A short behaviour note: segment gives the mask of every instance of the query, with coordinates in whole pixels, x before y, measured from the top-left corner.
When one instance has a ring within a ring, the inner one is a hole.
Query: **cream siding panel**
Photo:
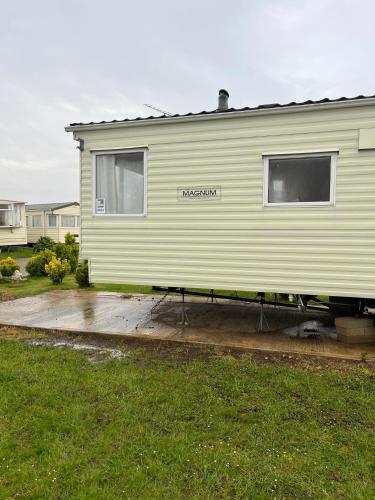
[[[27,242],[30,243],[35,243],[43,233],[40,229],[41,228],[29,228],[28,226],[27,231]]]
[[[26,245],[27,242],[26,229],[24,226],[17,228],[0,228],[0,246]]]
[[[7,227],[0,227],[0,246],[26,245],[27,241],[26,219],[25,206],[24,204],[21,204],[21,227],[15,227],[11,228]]]
[[[80,206],[71,206],[56,210],[52,212],[27,211],[27,215],[41,215],[43,227],[37,228],[27,227],[27,239],[28,243],[36,243],[41,236],[47,236],[51,238],[56,242],[64,242],[64,238],[66,233],[70,232],[76,236],[76,240],[79,244],[80,234],[80,227],[70,228],[64,228],[60,227],[60,215],[67,215],[80,216]],[[48,227],[48,215],[51,214],[58,215],[58,227]]]
[[[51,238],[52,239],[56,242],[63,242],[64,240],[61,234],[60,233],[61,230],[58,228],[52,228],[46,227],[45,235]]]
[[[64,238],[66,233],[70,232],[76,236],[76,240],[78,244],[80,241],[80,225],[79,227],[71,228],[66,228],[60,227],[59,230],[59,237],[58,241],[56,238],[56,241],[64,242]],[[80,216],[80,206],[69,206],[71,207],[67,207],[60,209],[54,211],[54,214],[60,215],[65,215]]]
[[[375,297],[375,150],[358,151],[359,129],[375,127],[375,105],[370,106],[319,110],[226,119],[139,126],[79,132],[75,135],[84,140],[85,150],[81,156],[81,205],[82,219],[81,252],[83,257],[90,259],[91,278],[93,282],[129,283],[172,286],[218,288],[272,292],[326,294],[345,296]],[[338,150],[336,180],[336,205],[320,207],[263,207],[263,154],[320,152]],[[148,146],[148,217],[107,217],[93,216],[92,165],[90,150]],[[222,200],[202,202],[182,202],[177,200],[178,186],[221,185]]]
[[[27,227],[27,239],[28,243],[35,243],[41,236],[45,236],[46,230],[46,226],[45,213],[42,211],[31,211],[26,209],[26,212],[27,216],[40,215],[42,218],[42,227]]]
[[[370,128],[368,129],[360,129],[359,132],[359,150],[371,149],[375,149],[375,128]]]
[[[63,208],[56,210],[54,210],[53,214],[64,215],[68,215],[79,216],[80,214],[80,206],[71,206]]]

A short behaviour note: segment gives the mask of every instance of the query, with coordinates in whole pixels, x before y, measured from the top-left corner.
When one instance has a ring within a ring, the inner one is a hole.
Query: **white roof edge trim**
[[[243,111],[234,111],[216,114],[212,113],[208,114],[185,116],[148,119],[138,120],[120,121],[112,123],[111,122],[99,124],[88,124],[69,126],[65,126],[65,131],[68,132],[105,129],[110,128],[118,128],[132,126],[143,126],[155,124],[166,124],[179,122],[202,121],[207,120],[224,119],[271,114],[291,113],[328,108],[361,107],[366,105],[375,104],[375,98],[367,98],[369,99],[355,100],[356,99],[339,102],[331,102],[293,106],[287,106],[279,108],[258,109]]]
[[[25,205],[26,211],[33,212],[51,212],[62,209],[67,208],[74,206],[79,206],[80,208],[80,203],[78,202],[74,202],[72,203],[67,205],[63,205],[60,207],[56,207],[52,209],[50,208],[39,209],[31,208],[29,207],[31,206],[26,203]]]
[[[25,204],[25,202],[21,201],[12,200],[8,200],[0,199],[0,204],[7,204],[5,203],[12,204]]]

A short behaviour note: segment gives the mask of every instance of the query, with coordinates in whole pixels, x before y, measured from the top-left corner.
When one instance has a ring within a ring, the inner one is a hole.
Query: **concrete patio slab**
[[[291,338],[280,332],[285,328],[313,319],[330,322],[329,316],[325,311],[303,313],[299,311],[269,306],[265,309],[271,332],[257,334],[256,329],[259,316],[259,305],[225,300],[218,302],[211,302],[204,298],[187,298],[185,304],[189,325],[181,325],[182,311],[181,297],[140,295],[130,296],[114,293],[97,293],[89,291],[55,291],[44,294],[0,303],[0,325],[8,325],[59,331],[91,334],[95,333],[158,341],[164,340],[187,343],[213,345],[232,349],[255,350],[315,355],[347,359],[360,359],[362,352],[366,351],[368,360],[375,359],[375,345],[346,345],[326,337]]]

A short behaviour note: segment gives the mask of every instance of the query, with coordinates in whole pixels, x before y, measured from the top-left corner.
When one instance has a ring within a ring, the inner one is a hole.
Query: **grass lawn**
[[[20,258],[31,258],[33,255],[33,248],[31,247],[9,247],[9,249],[3,249],[0,253],[0,260],[9,256],[10,256],[15,259]]]
[[[54,290],[64,290],[79,289],[75,280],[74,275],[70,274],[64,278],[62,285],[54,285],[48,277],[30,277],[21,282],[13,282],[2,280],[0,280],[0,294],[8,294],[16,298],[34,295]],[[109,285],[98,285],[90,287],[88,290],[95,291],[111,291],[125,293],[152,293],[152,287],[129,285]]]
[[[131,351],[128,358],[93,364],[83,352],[46,347],[33,347],[16,340],[5,339],[3,334],[0,343],[0,498],[97,499],[141,499],[296,498],[375,498],[375,406],[374,373],[362,368],[342,373],[314,368],[304,369],[271,364],[267,366],[256,364],[248,354],[238,359],[229,356],[181,357],[175,349],[176,355],[162,356],[156,351]]]
[[[0,280],[0,294],[8,294],[16,298],[25,297],[25,296],[34,295],[57,289],[62,289],[60,290],[78,288],[73,275],[70,275],[66,277],[61,285],[54,285],[48,277],[30,277],[23,281],[19,282],[15,282]]]

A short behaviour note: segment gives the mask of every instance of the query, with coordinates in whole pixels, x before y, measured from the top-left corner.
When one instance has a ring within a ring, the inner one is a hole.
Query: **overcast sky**
[[[33,202],[57,202],[79,200],[78,152],[71,135],[64,132],[64,126],[72,122],[119,119],[154,114],[142,105],[147,102],[173,113],[215,109],[219,87],[230,92],[230,107],[316,98],[375,94],[374,48],[375,44],[375,2],[359,0],[198,0],[181,1],[173,0],[0,0],[0,197]]]

